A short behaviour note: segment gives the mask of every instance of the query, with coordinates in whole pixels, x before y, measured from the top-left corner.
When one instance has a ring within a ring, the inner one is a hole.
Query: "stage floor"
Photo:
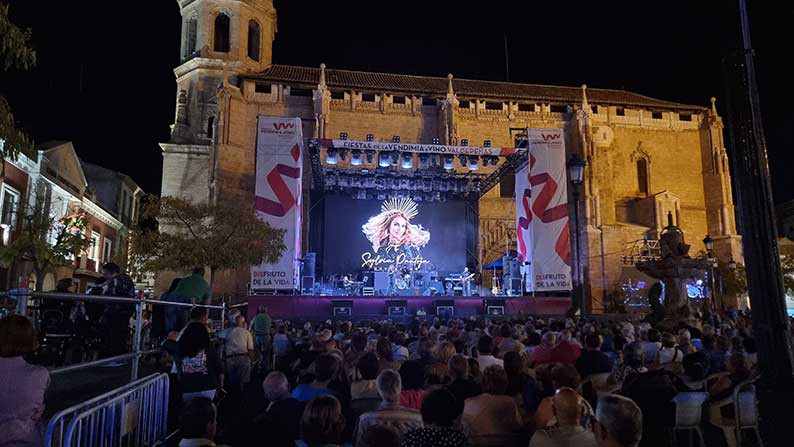
[[[454,300],[454,315],[459,318],[485,314],[483,303],[484,299],[493,300],[504,300],[505,316],[515,316],[542,315],[546,316],[563,315],[569,309],[571,302],[570,297],[447,297],[443,296],[429,297],[411,297],[389,296],[367,297],[317,296],[248,296],[248,318],[253,318],[259,305],[264,304],[268,306],[268,314],[272,317],[278,319],[315,320],[333,318],[333,301],[342,300],[352,301],[352,315],[348,317],[337,317],[341,319],[352,319],[356,320],[376,318],[387,318],[387,310],[386,301],[395,300],[406,300],[406,316],[416,315],[417,310],[423,308],[429,317],[435,314],[434,300]]]

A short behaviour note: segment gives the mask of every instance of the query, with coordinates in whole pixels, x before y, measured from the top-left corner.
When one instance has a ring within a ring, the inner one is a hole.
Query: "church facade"
[[[272,63],[272,45],[276,35],[277,15],[271,0],[178,0],[182,16],[182,63],[175,70],[177,82],[176,116],[169,142],[161,144],[164,160],[161,195],[186,197],[196,201],[253,200],[257,115],[301,117],[305,137],[336,138],[343,132],[352,140],[364,140],[367,133],[384,142],[399,134],[403,143],[460,144],[464,138],[476,146],[489,139],[495,147],[514,147],[515,128],[564,128],[567,151],[586,159],[584,181],[580,188],[578,235],[582,243],[581,264],[590,309],[597,312],[620,290],[628,258],[645,250],[667,224],[668,214],[683,231],[693,256],[703,247],[701,241],[708,233],[714,241],[715,256],[723,266],[731,259],[741,262],[741,246],[736,227],[723,126],[714,103],[702,106],[674,103],[620,90],[549,86],[472,80],[351,71],[331,68],[287,66]],[[479,258],[483,266],[515,246],[515,208],[511,182],[501,182],[479,200]],[[248,271],[222,272],[216,276],[217,292],[240,295],[247,293]],[[311,175],[305,175],[305,189],[309,188]],[[311,168],[306,156],[305,169]]]

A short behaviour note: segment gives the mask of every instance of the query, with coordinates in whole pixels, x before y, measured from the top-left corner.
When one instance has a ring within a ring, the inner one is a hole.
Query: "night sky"
[[[275,0],[279,20],[274,51],[275,63],[314,66],[324,62],[328,67],[440,76],[452,73],[457,77],[494,80],[506,80],[504,35],[508,38],[510,80],[516,82],[625,89],[661,99],[706,106],[715,95],[722,115],[725,108],[721,58],[736,46],[738,21],[732,1],[598,2],[482,2],[478,9],[463,1],[381,2]],[[124,3],[11,0],[11,18],[17,25],[32,28],[39,64],[32,72],[0,74],[0,91],[10,101],[20,126],[28,130],[36,142],[71,140],[82,158],[130,174],[146,191],[159,193],[162,159],[158,143],[167,141],[174,115],[175,89],[174,67],[178,64],[181,20],[176,0]],[[758,58],[759,81],[776,203],[794,198],[794,176],[786,169],[794,165],[794,74],[789,58],[794,52],[794,39],[790,34],[794,18],[792,2],[750,1],[753,41]]]

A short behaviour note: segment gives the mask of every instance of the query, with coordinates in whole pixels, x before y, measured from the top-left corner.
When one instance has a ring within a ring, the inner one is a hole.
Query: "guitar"
[[[492,278],[492,287],[491,291],[493,295],[498,295],[499,291],[499,284],[498,280],[499,280],[498,276],[494,275]]]

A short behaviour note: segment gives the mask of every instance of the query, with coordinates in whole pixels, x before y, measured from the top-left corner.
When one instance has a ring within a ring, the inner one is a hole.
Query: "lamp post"
[[[706,307],[709,311],[713,309],[716,303],[716,292],[715,269],[715,261],[713,253],[713,240],[708,233],[702,241],[706,250],[707,256],[707,260],[709,265],[708,278],[709,293],[706,298]]]
[[[567,168],[570,182],[572,186],[572,194],[574,201],[574,224],[573,228],[575,251],[576,279],[573,285],[573,301],[571,311],[572,315],[579,309],[583,315],[585,312],[584,299],[583,272],[581,258],[581,249],[578,212],[579,206],[579,185],[583,182],[584,169],[586,162],[580,155],[575,153],[570,158],[567,164]]]

